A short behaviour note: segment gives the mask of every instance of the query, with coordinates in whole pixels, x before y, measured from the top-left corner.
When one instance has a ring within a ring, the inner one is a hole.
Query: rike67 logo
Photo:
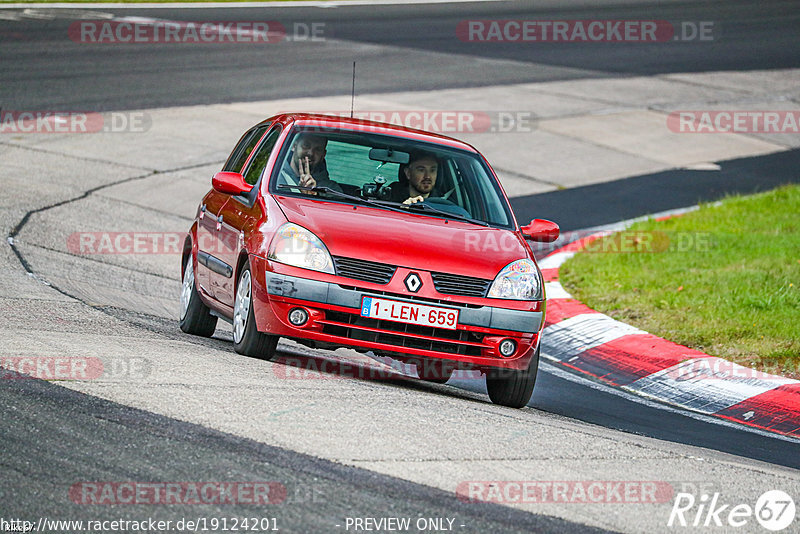
[[[751,524],[753,518],[765,529],[776,532],[786,529],[793,523],[796,512],[795,503],[791,496],[780,490],[772,490],[764,493],[756,500],[755,507],[745,503],[734,504],[725,502],[720,493],[702,494],[698,499],[691,493],[677,493],[667,523],[667,527],[691,527],[695,529],[699,527],[709,527],[728,531],[732,528],[739,528]]]

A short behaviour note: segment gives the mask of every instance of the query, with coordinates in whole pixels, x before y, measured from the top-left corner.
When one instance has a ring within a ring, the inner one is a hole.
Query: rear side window
[[[241,172],[242,168],[253,150],[264,133],[269,128],[270,124],[264,124],[256,127],[247,132],[241,139],[230,155],[222,170],[232,172]]]

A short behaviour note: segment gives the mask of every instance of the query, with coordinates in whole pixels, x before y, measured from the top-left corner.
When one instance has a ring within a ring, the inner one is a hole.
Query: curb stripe
[[[558,274],[559,268],[541,268],[540,264],[540,269],[543,278],[545,282],[549,282],[554,281],[558,279]]]
[[[793,381],[786,378],[770,380],[743,378],[736,377],[736,373],[727,373],[717,378],[711,378],[705,374],[696,372],[698,359],[688,361],[650,375],[628,385],[627,389],[657,398],[666,398],[671,403],[708,414],[714,414],[756,396]],[[708,357],[701,359],[711,369],[717,362],[724,362],[725,367],[731,363],[719,358]],[[747,371],[747,368],[739,366],[743,370]]]
[[[542,348],[552,360],[570,361],[581,353],[624,336],[632,334],[644,334],[643,331],[599,313],[588,313],[569,318],[545,328],[545,333],[542,337]]]
[[[622,337],[580,354],[578,359],[570,362],[573,367],[583,372],[594,376],[616,386],[625,386],[678,364],[685,360],[706,355],[670,342],[648,333]]]
[[[547,256],[538,263],[540,270],[551,269],[558,269],[565,261],[574,256],[575,252],[556,251]]]
[[[563,299],[552,301],[548,297],[547,304],[547,308],[545,316],[546,320],[545,325],[548,326],[559,323],[565,319],[584,314],[598,314],[598,313],[576,299]]]
[[[566,291],[560,283],[556,281],[550,282],[545,282],[545,293],[549,302],[550,299],[572,299],[571,295]]]
[[[800,436],[800,383],[784,385],[743,401],[720,412],[716,415],[730,420],[790,435]]]
[[[655,336],[602,314],[571,297],[558,281],[560,266],[588,243],[611,232],[604,228],[596,233],[583,237],[556,250],[539,262],[548,295],[545,332],[542,337],[542,356],[558,365],[598,378],[608,384],[629,392],[694,411],[770,432],[800,438],[800,381],[756,371]],[[694,210],[690,208],[659,214],[661,220]],[[615,224],[614,228],[625,229],[635,220]]]

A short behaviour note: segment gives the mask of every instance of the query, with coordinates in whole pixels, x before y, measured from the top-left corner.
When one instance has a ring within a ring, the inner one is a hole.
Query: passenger
[[[319,187],[325,187],[342,192],[341,186],[330,179],[325,160],[327,139],[319,135],[300,133],[295,138],[292,148],[292,155],[282,167],[282,183],[310,188]],[[316,195],[315,191],[301,190],[305,194]]]

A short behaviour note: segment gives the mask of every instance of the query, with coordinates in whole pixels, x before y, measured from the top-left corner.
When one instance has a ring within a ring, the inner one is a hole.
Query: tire
[[[523,370],[493,369],[487,374],[486,383],[488,393],[492,403],[513,408],[522,408],[528,403],[532,395],[537,375],[539,358],[539,347],[536,351],[527,369]]]
[[[211,337],[216,328],[218,318],[212,315],[209,309],[202,301],[196,287],[193,266],[192,256],[190,255],[185,266],[182,283],[181,296],[181,306],[180,327],[183,332],[194,335],[205,337]]]
[[[278,336],[265,334],[257,330],[252,303],[252,279],[249,264],[245,264],[239,276],[236,288],[233,323],[234,348],[237,353],[266,360],[275,358]]]
[[[455,365],[451,362],[444,360],[423,360],[416,362],[418,376],[422,380],[433,383],[442,384],[446,383],[450,378],[454,371]]]

